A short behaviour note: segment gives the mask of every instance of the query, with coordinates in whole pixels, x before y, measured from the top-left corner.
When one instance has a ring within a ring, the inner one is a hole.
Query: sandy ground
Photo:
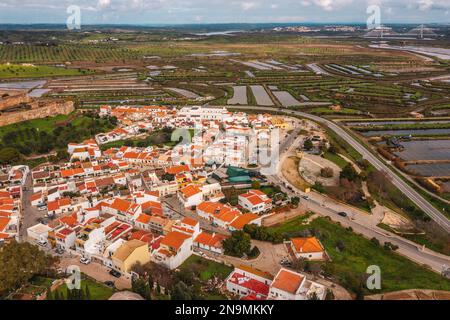
[[[291,156],[293,157],[289,157],[283,162],[281,170],[283,175],[287,180],[288,182],[297,188],[301,190],[305,190],[308,186],[306,182],[302,179],[298,171],[298,166],[300,161],[297,157]]]
[[[337,165],[330,161],[319,156],[305,154],[300,161],[299,166],[299,171],[304,179],[311,184],[318,182],[325,186],[335,186],[339,184],[339,176],[341,169]],[[328,167],[333,170],[333,177],[327,178],[321,177],[321,170]]]
[[[373,295],[365,297],[366,300],[450,300],[450,292],[446,291],[424,290],[414,289],[416,290],[407,290],[388,293],[382,294]]]
[[[400,215],[389,210],[384,211],[384,217],[381,222],[397,230],[406,230],[413,229],[414,227],[412,223],[406,218]]]

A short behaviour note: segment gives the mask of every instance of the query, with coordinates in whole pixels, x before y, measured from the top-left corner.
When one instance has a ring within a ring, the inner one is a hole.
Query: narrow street
[[[35,224],[39,223],[39,219],[44,217],[46,211],[40,211],[35,207],[31,206],[31,197],[33,193],[33,189],[31,173],[27,176],[25,185],[23,186],[22,207],[21,218],[21,222],[19,232],[19,241],[25,241],[27,236],[27,229]]]

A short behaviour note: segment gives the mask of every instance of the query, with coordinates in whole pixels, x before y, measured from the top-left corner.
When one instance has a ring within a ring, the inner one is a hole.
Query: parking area
[[[110,269],[96,262],[92,262],[86,265],[79,262],[79,257],[62,257],[60,263],[60,268],[65,269],[69,266],[75,265],[79,267],[82,273],[84,273],[100,282],[110,281],[114,282],[115,286],[118,290],[122,290],[131,288],[131,279],[128,279],[123,276],[119,278],[115,278],[109,274]]]

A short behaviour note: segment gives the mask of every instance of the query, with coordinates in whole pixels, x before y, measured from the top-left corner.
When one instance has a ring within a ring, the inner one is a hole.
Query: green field
[[[67,116],[62,115],[22,122],[0,128],[0,162],[5,163],[14,164],[18,162],[23,162],[23,156],[37,155],[46,154],[54,150],[66,150],[68,142],[79,142],[92,137],[97,133],[109,131],[115,127],[116,123],[115,118],[99,118],[92,114],[87,113],[80,115],[75,112]]]
[[[81,69],[68,69],[60,67],[46,66],[28,66],[13,64],[4,64],[0,66],[0,78],[4,79],[7,78],[31,78],[40,77],[63,76],[69,76],[89,74],[93,72],[92,71]]]
[[[444,278],[438,274],[419,265],[405,258],[394,252],[387,250],[371,241],[324,218],[317,218],[309,225],[302,225],[302,219],[297,218],[277,227],[271,228],[271,232],[279,232],[288,237],[296,235],[301,231],[306,229],[315,230],[315,234],[318,235],[327,252],[331,258],[331,262],[327,263],[324,268],[327,273],[345,287],[353,291],[357,290],[361,278],[365,273],[368,266],[375,265],[381,267],[382,287],[381,292],[386,292],[410,289],[423,289],[450,290],[450,280]],[[338,241],[342,241],[345,247],[342,252],[338,250],[336,244]],[[365,290],[365,294],[373,294],[377,292]]]
[[[91,300],[105,300],[109,299],[112,295],[114,291],[110,288],[98,282],[88,279],[84,279],[82,280],[81,281],[81,289],[84,289],[83,290],[88,286],[91,298]],[[61,297],[61,295],[67,296],[67,288],[66,284],[62,284],[58,289],[53,293],[54,295],[57,290]]]
[[[233,269],[231,267],[209,260],[200,257],[196,255],[192,255],[181,265],[180,270],[187,270],[195,272],[199,277],[202,281],[206,281],[210,279],[214,276],[224,279],[231,273]]]
[[[69,116],[65,115],[58,115],[56,116],[30,120],[0,127],[0,138],[1,140],[6,133],[12,132],[21,130],[34,128],[40,131],[44,131],[48,133],[52,131],[57,124],[67,120]]]
[[[323,157],[328,160],[334,163],[340,167],[341,169],[345,167],[348,163],[347,161],[338,155],[334,154],[330,152],[326,152]]]
[[[114,290],[100,283],[88,278],[86,278],[81,280],[81,287],[84,291],[87,285],[91,296],[91,300],[106,300],[113,294]],[[30,284],[33,286],[49,288],[53,284],[54,279],[43,277],[38,276],[33,278]],[[58,291],[59,295],[66,297],[67,295],[67,287],[65,283],[64,283],[56,290],[52,292],[54,297],[56,291]]]

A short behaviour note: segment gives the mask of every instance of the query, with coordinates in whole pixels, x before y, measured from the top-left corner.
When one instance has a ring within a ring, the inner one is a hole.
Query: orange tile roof
[[[240,211],[236,209],[220,203],[212,202],[201,202],[197,207],[197,209],[206,213],[212,216],[217,219],[221,220],[225,222],[231,222],[237,218],[241,215]]]
[[[36,193],[35,193],[31,196],[30,200],[33,201],[39,199],[43,198],[42,197],[42,193],[41,191]]]
[[[178,166],[174,166],[167,168],[166,169],[166,173],[168,173],[174,175],[178,174],[182,172],[189,172],[190,170],[189,166],[187,165],[180,165]]]
[[[231,224],[230,222],[230,226],[237,230],[239,230],[243,229],[243,227],[259,217],[258,215],[251,213],[247,213],[245,214],[244,214],[235,219]]]
[[[184,242],[186,240],[191,237],[190,236],[180,232],[175,231],[171,231],[162,239],[161,244],[169,247],[175,250],[178,250]]]
[[[305,277],[297,273],[295,273],[285,269],[281,269],[275,278],[272,284],[272,287],[294,294],[296,293],[301,284]]]
[[[118,198],[116,198],[111,205],[111,208],[121,212],[125,212],[131,207],[132,203],[128,201]]]
[[[198,221],[192,218],[188,217],[184,217],[181,221],[181,223],[189,225],[194,227],[195,226],[199,223]]]
[[[58,200],[54,200],[56,201],[50,201],[47,203],[47,207],[48,211],[53,211],[59,209],[59,204]]]
[[[295,249],[298,253],[307,253],[322,252],[324,251],[323,247],[320,242],[316,237],[309,237],[307,238],[292,238],[291,241]]]
[[[137,217],[136,222],[139,222],[144,224],[148,224],[150,220],[151,216],[146,214],[140,214],[138,218]]]
[[[10,222],[11,220],[10,218],[2,217],[0,217],[0,232],[4,230]]]
[[[71,215],[67,215],[69,216],[64,216],[59,218],[59,219],[62,223],[70,226],[74,226],[79,223],[78,222],[77,219],[73,216]]]
[[[67,206],[71,205],[71,199],[69,198],[63,198],[58,200],[59,202],[59,206]]]
[[[266,272],[244,265],[241,265],[237,267],[237,268],[247,272],[252,273],[258,276],[271,280],[273,279],[272,275]]]
[[[193,196],[201,192],[200,188],[194,185],[188,185],[188,186],[180,190],[180,192],[182,192],[184,196],[188,198]]]
[[[194,241],[201,244],[212,247],[220,248],[222,245],[222,241],[226,239],[227,237],[228,236],[217,234],[212,234],[204,232],[202,232],[196,237]]]

